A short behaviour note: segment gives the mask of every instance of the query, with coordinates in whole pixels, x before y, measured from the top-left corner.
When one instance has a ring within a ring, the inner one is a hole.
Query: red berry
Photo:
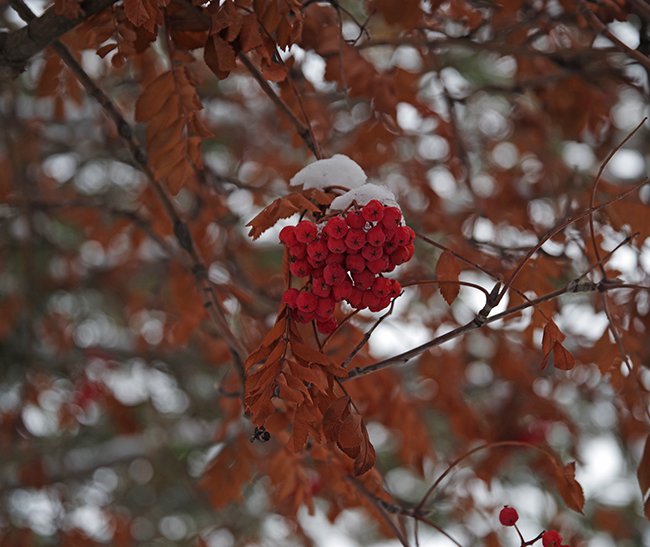
[[[326,319],[332,316],[334,312],[335,304],[334,300],[330,298],[319,298],[316,310],[316,314],[319,319]]]
[[[344,241],[348,249],[354,251],[361,249],[364,245],[366,241],[366,234],[361,230],[355,229],[348,231]]]
[[[317,296],[321,298],[328,298],[331,293],[331,286],[325,282],[324,277],[319,279],[312,279],[312,293]]]
[[[350,290],[350,294],[346,298],[347,301],[353,308],[362,309],[365,307],[362,305],[363,294],[364,292],[358,288],[354,287]]]
[[[344,253],[332,253],[327,256],[326,260],[326,264],[335,264],[333,263],[344,265],[345,261],[347,255]]]
[[[307,245],[307,252],[308,256],[314,260],[319,262],[324,261],[329,253],[326,243],[322,240],[315,240]]]
[[[383,250],[385,255],[389,255],[396,251],[399,246],[395,241],[393,237],[389,238],[391,239],[387,239],[383,246]]]
[[[332,287],[332,294],[337,302],[341,301],[348,298],[352,292],[353,286],[349,279],[345,278],[341,283],[337,284]]]
[[[397,244],[401,246],[405,246],[413,242],[415,238],[415,233],[410,227],[406,226],[401,226],[396,229],[395,235],[393,236],[394,240]]]
[[[377,222],[381,221],[384,215],[384,206],[377,200],[371,200],[362,208],[361,212],[363,217],[366,221],[373,222]]]
[[[329,238],[327,241],[327,249],[332,253],[340,254],[345,252],[348,249],[343,239]]]
[[[316,226],[313,222],[306,220],[301,220],[297,225],[295,231],[296,238],[299,242],[304,243],[308,243],[315,240],[317,236],[318,231]]]
[[[312,280],[313,279],[318,280],[323,279],[324,271],[324,265],[318,265],[320,266],[314,268],[311,273]]]
[[[383,249],[380,247],[374,247],[371,245],[366,244],[362,249],[361,254],[366,260],[370,261],[379,259],[383,254]]]
[[[282,303],[286,304],[290,308],[296,308],[296,300],[299,294],[298,290],[294,288],[288,288],[284,293],[282,299]]]
[[[369,230],[366,235],[366,239],[369,244],[373,246],[379,247],[383,245],[386,239],[386,236],[383,228],[379,224]]]
[[[323,277],[326,283],[330,285],[337,285],[347,278],[347,274],[344,268],[339,264],[334,263],[325,265],[323,272]]]
[[[397,250],[390,255],[390,262],[396,265],[402,264],[408,261],[410,257],[409,251],[403,246],[399,246]]]
[[[290,264],[289,269],[292,274],[298,277],[306,277],[311,273],[313,269],[307,260],[301,259],[297,260]]]
[[[542,534],[542,541],[543,547],[561,547],[562,540],[561,536],[557,531],[553,530],[549,530]]]
[[[400,225],[402,218],[402,214],[400,209],[396,207],[385,207],[383,217],[381,223],[384,227],[390,230],[395,228]]]
[[[318,298],[314,295],[306,290],[302,290],[298,296],[296,300],[296,305],[299,311],[306,314],[306,313],[315,312],[318,304]]]
[[[346,222],[350,228],[358,230],[364,228],[366,221],[362,215],[360,211],[351,211],[346,217]]]
[[[293,311],[295,312],[292,312],[297,321],[301,323],[308,323],[316,319],[316,315],[315,312],[304,312],[304,313],[297,310]]]
[[[291,246],[297,243],[296,235],[294,226],[285,226],[280,232],[279,236],[279,240],[286,246]]]
[[[360,272],[364,270],[366,266],[366,262],[363,257],[364,256],[357,254],[352,255],[347,255],[346,258],[345,265],[348,271],[353,272]]]
[[[328,221],[323,230],[329,238],[340,239],[344,238],[348,231],[349,227],[346,221],[341,217],[337,216]]]
[[[376,260],[368,262],[367,265],[368,270],[374,274],[378,274],[386,271],[389,267],[389,260],[387,256],[383,256]]]
[[[378,277],[374,282],[372,288],[373,293],[379,298],[382,299],[391,295],[392,289],[392,285],[391,280],[387,279],[383,277]]]
[[[402,290],[402,286],[401,285],[397,280],[393,279],[390,280],[391,284],[390,295],[388,296],[395,297],[399,296]]]
[[[375,277],[373,273],[366,269],[361,272],[355,273],[352,275],[354,282],[355,287],[364,291],[370,289],[374,283]]]
[[[289,256],[295,259],[301,259],[305,257],[307,253],[305,244],[297,243],[288,247]]]
[[[330,334],[335,331],[338,325],[334,318],[331,317],[327,319],[318,319],[316,322],[316,326],[319,332],[326,334]]]
[[[390,301],[391,301],[390,297],[387,297],[382,299],[378,299],[378,303],[374,306],[369,306],[370,311],[374,312],[378,312],[384,309],[390,305]]]
[[[500,523],[504,526],[513,526],[517,521],[519,517],[517,512],[515,508],[507,506],[504,506],[501,510],[499,514],[499,519]]]
[[[319,260],[313,257],[308,257],[307,260],[310,265],[315,269],[322,267],[325,265],[325,259]]]
[[[380,302],[380,298],[371,290],[366,290],[368,291],[363,292],[362,302],[363,306],[371,309],[371,311],[378,306]]]

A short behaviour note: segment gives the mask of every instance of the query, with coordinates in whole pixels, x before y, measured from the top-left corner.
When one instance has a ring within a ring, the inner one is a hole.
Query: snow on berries
[[[412,229],[402,224],[401,210],[390,203],[385,204],[376,199],[372,199],[360,205],[352,204],[345,212],[341,211],[318,224],[304,219],[295,226],[287,226],[280,231],[279,239],[287,250],[290,261],[289,269],[293,277],[307,280],[302,289],[290,288],[285,291],[282,301],[290,309],[296,321],[306,323],[314,320],[320,333],[329,334],[338,327],[334,315],[336,303],[344,301],[354,308],[378,312],[388,307],[393,299],[401,293],[401,286],[398,281],[382,276],[411,258],[414,252],[413,243],[415,235]]]

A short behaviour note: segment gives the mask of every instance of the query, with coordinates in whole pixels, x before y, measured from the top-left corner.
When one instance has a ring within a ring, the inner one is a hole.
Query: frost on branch
[[[335,210],[345,210],[354,202],[361,206],[373,200],[377,200],[383,205],[391,207],[399,207],[394,194],[386,187],[371,183],[367,183],[359,187],[351,190],[334,199],[330,205],[330,209]]]
[[[297,186],[302,185],[304,189],[319,188],[324,188],[334,186],[341,186],[352,189],[362,186],[367,181],[367,176],[361,167],[346,155],[337,154],[329,158],[315,161],[302,169],[291,178],[290,183],[291,186]]]

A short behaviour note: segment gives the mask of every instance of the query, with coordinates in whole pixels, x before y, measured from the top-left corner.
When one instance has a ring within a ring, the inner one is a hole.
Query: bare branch
[[[89,17],[102,11],[116,2],[118,0],[87,0],[81,3],[83,15],[74,20],[55,13],[54,7],[50,7],[44,14],[37,18],[29,9],[25,10],[18,2],[9,2],[24,20],[29,21],[27,25],[17,30],[10,32],[0,33],[0,80],[6,77],[14,78],[24,71],[29,60],[35,55],[50,45],[66,33]]]

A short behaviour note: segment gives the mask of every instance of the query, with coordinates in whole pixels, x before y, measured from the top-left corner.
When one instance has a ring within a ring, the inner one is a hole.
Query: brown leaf
[[[365,441],[361,445],[359,453],[355,459],[354,466],[354,471],[356,476],[362,475],[371,469],[375,465],[376,459],[376,454],[374,448],[367,437],[367,433],[365,433]]]
[[[460,265],[454,256],[447,251],[444,251],[439,258],[436,267],[436,275],[437,279],[444,282],[439,284],[439,289],[442,296],[450,306],[458,295],[460,290],[460,286],[457,282],[460,274]]]
[[[264,209],[246,225],[251,228],[248,235],[255,240],[269,228],[275,225],[280,219],[289,217],[299,211],[291,202],[284,198],[279,198]]]
[[[262,45],[263,43],[260,32],[258,20],[255,14],[248,14],[243,19],[241,30],[238,39],[241,51],[245,53],[250,51]]]
[[[567,506],[573,510],[582,513],[585,501],[583,490],[581,486],[575,478],[575,461],[563,466],[555,463],[556,483],[559,492]]]
[[[172,73],[168,71],[160,75],[146,86],[136,102],[135,109],[135,119],[140,122],[149,121],[160,111],[165,103],[174,92],[174,79]]]
[[[540,367],[544,369],[555,347],[556,343],[561,343],[565,338],[552,319],[549,319],[544,328],[542,343],[542,349],[544,356]]]
[[[554,367],[558,369],[565,370],[571,370],[575,365],[575,360],[573,356],[560,342],[556,342],[553,347]]]
[[[340,447],[345,448],[350,448],[358,446],[363,442],[362,425],[362,418],[357,414],[350,413],[343,421],[339,430],[337,440]]]
[[[344,417],[348,411],[349,399],[348,397],[341,397],[341,398],[334,400],[328,407],[323,416],[323,432],[327,440],[334,441],[338,438],[338,434]]]

